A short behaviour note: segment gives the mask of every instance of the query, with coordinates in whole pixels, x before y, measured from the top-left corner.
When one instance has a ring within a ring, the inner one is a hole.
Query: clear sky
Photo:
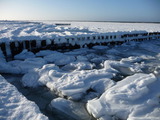
[[[83,20],[102,21],[141,21],[160,22],[160,0],[0,0],[0,20]]]

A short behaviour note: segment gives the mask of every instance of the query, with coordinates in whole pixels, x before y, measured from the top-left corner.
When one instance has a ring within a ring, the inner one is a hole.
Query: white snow
[[[160,80],[156,78],[153,74],[145,74],[139,73],[128,77],[119,82],[114,86],[106,90],[100,98],[92,100],[87,103],[87,109],[91,115],[92,114],[96,119],[107,120],[105,119],[111,120],[111,117],[114,116],[121,119],[134,120],[140,119],[157,120],[160,118],[159,103],[160,99],[159,98],[160,94],[159,90],[160,91],[159,87],[157,87],[160,82]]]
[[[48,120],[48,118],[41,113],[38,107],[35,103],[28,100],[20,93],[18,91],[14,86],[9,83],[0,75],[0,108],[0,119],[3,120]]]
[[[60,26],[54,26],[55,22],[44,21],[40,22],[34,22],[16,21],[0,21],[1,28],[0,29],[0,42],[13,41],[33,40],[42,40],[53,39],[57,37],[61,37],[62,38],[61,40],[62,44],[64,41],[64,37],[69,36],[82,36],[86,37],[89,35],[96,34],[94,35],[99,35],[99,33],[106,33],[110,32],[110,34],[113,34],[113,32],[117,32],[122,31],[120,32],[141,31],[145,31],[152,32],[159,31],[159,29],[160,25],[158,24],[138,23],[115,23],[95,22],[71,22],[71,26],[64,27]],[[80,45],[85,43],[82,41],[81,41]],[[90,43],[89,39],[88,42]],[[96,41],[94,42],[99,42],[97,41]]]

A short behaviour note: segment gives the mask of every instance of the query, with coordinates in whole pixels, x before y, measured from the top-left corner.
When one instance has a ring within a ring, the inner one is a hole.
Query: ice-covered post
[[[12,55],[10,48],[10,42],[6,42],[5,44],[6,52],[6,57],[11,57]]]

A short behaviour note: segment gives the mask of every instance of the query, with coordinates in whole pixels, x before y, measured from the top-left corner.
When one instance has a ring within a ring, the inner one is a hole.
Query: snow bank
[[[0,97],[1,95],[0,102],[0,119],[3,120],[48,120],[48,118],[41,113],[38,107],[35,103],[28,100],[20,93],[18,91],[14,86],[9,83],[1,76],[0,77]]]
[[[112,120],[112,117],[123,119],[132,120],[142,119],[157,120],[160,118],[159,109],[159,103],[160,99],[159,98],[160,94],[158,84],[160,84],[160,79],[158,79],[152,74],[145,74],[139,73],[128,77],[119,82],[114,86],[106,90],[99,99],[95,99],[88,102],[87,104],[87,108],[88,112],[94,116],[95,118],[103,120]]]
[[[61,37],[65,36],[78,35],[83,35],[87,33],[90,34],[95,32],[90,31],[86,28],[79,27],[58,27],[52,24],[48,24],[37,22],[31,22],[27,23],[24,21],[18,22],[13,20],[11,25],[10,21],[0,21],[1,26],[0,31],[0,42],[13,41],[33,40],[38,40],[53,39],[57,37],[57,36],[61,36]]]

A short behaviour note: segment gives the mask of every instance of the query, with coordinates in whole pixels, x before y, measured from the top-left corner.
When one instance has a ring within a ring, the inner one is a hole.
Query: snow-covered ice
[[[77,99],[82,99],[84,95],[86,95],[88,90],[92,89],[96,92],[100,94],[101,94],[107,89],[113,85],[114,85],[114,82],[110,79],[112,78],[119,72],[128,72],[125,74],[132,74],[136,72],[137,72],[137,68],[131,64],[127,63],[123,63],[116,61],[110,61],[106,60],[104,63],[104,68],[97,70],[98,69],[88,70],[82,70],[78,68],[81,67],[81,63],[77,68],[76,70],[69,73],[66,73],[66,71],[60,70],[59,67],[53,64],[45,65],[41,68],[39,69],[35,69],[25,74],[22,80],[24,85],[27,86],[34,87],[40,85],[44,85],[51,89],[52,90],[56,91],[60,96],[68,97],[70,99],[79,100]],[[102,88],[98,89],[98,87],[100,84]],[[67,66],[65,66],[61,69],[63,69]],[[105,84],[105,85],[102,84],[106,83]]]
[[[27,52],[29,51],[25,49],[25,51],[24,49],[21,53],[14,56],[14,59],[19,60],[24,60],[28,58],[35,58],[35,57],[34,53],[30,52]]]
[[[48,118],[41,113],[38,107],[35,103],[28,100],[20,93],[18,91],[14,86],[9,83],[0,75],[0,119],[3,120],[48,120]]]
[[[72,36],[74,35],[79,36],[83,35],[84,36],[95,34],[110,32],[127,31],[125,32],[136,31],[145,31],[152,32],[159,31],[160,25],[158,24],[138,23],[115,23],[95,22],[71,22],[71,26],[66,26],[64,27],[60,26],[56,26],[54,21],[29,22],[21,21],[0,21],[1,28],[0,29],[0,42],[13,41],[32,40],[37,40],[52,39],[57,37],[58,36],[62,38],[62,41],[64,40],[63,38],[66,36]]]
[[[24,87],[33,87],[44,86],[48,88],[53,92],[57,94],[59,98],[53,99],[50,105],[51,107],[56,108],[70,115],[75,118],[81,116],[88,119],[88,115],[84,115],[84,104],[87,103],[86,107],[89,113],[97,119],[104,120],[113,120],[118,119],[137,120],[141,119],[154,120],[159,120],[160,116],[160,91],[159,87],[160,81],[160,52],[160,44],[159,40],[149,40],[151,41],[135,42],[131,42],[125,43],[120,46],[116,45],[114,47],[110,45],[106,46],[95,46],[91,49],[87,48],[83,48],[67,51],[57,52],[59,51],[46,50],[42,50],[35,54],[24,49],[20,54],[16,55],[12,61],[6,61],[0,48],[0,73],[19,74],[23,74],[23,77],[21,81]],[[48,44],[51,39],[55,39],[55,42],[59,40],[56,38],[61,38],[61,44],[65,41],[65,37],[77,36],[78,37],[82,35],[86,37],[93,34],[106,34],[106,32],[111,32],[124,31],[128,32],[133,31],[142,31],[155,32],[160,31],[160,24],[136,23],[100,23],[94,22],[90,23],[86,22],[71,22],[71,26],[56,26],[54,22],[44,21],[40,22],[8,21],[0,21],[0,42],[26,40],[47,40]],[[17,91],[18,90],[1,77],[0,78],[0,93],[2,97],[0,99],[0,119],[37,119],[48,119],[43,115],[42,115],[35,104],[29,101]]]
[[[102,96],[98,99],[95,99],[88,102],[87,107],[88,110],[95,118],[103,120],[109,119],[107,120],[112,120],[111,117],[113,116],[121,119],[134,120],[141,119],[158,120],[160,117],[159,103],[160,99],[160,90],[158,86],[159,82],[160,84],[160,79],[158,79],[152,74],[145,74],[139,73],[128,77],[119,82],[114,86],[105,91]]]
[[[89,70],[94,69],[92,68],[96,65],[89,63],[91,62],[81,61],[78,60],[77,62],[71,62],[71,63],[66,65],[63,67],[61,68],[66,71],[79,70]],[[81,59],[82,61],[82,58]],[[84,60],[84,59],[83,58],[83,60]]]

